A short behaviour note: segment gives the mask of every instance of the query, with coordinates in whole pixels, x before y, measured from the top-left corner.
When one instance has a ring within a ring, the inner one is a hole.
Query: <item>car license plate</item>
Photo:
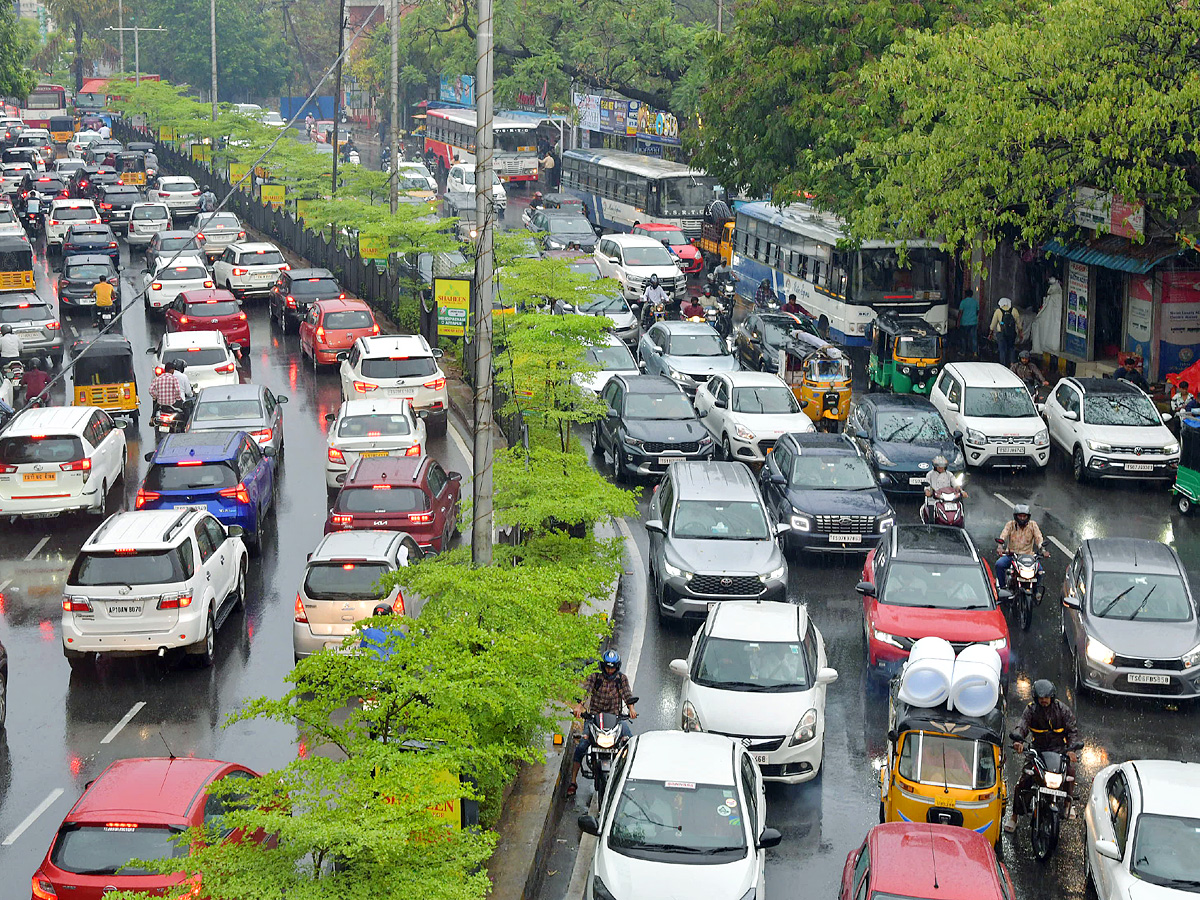
[[[1001,455],[1025,455],[1025,447],[1022,445],[1000,445],[997,449],[997,453]]]
[[[909,484],[914,486],[918,485],[922,485],[926,483],[926,477],[909,477]]]
[[[669,465],[670,463],[679,459],[679,457],[658,457],[658,464],[663,465]]]
[[[388,451],[369,451],[361,453],[362,457],[368,458],[385,457],[389,455]]]
[[[202,511],[207,511],[207,506],[199,504],[176,504],[173,508],[179,510]]]
[[[1039,793],[1065,799],[1068,797],[1067,792],[1057,789],[1053,789],[1045,787],[1038,787]]]
[[[753,754],[754,759],[756,763],[760,765],[764,765],[768,763],[768,754]]]
[[[861,544],[863,539],[862,534],[830,534],[829,537],[830,542],[849,544]]]
[[[954,808],[956,800],[942,796],[935,796],[934,801],[935,807]]]
[[[415,395],[415,388],[389,388],[387,391],[387,396],[392,397],[407,397]]]
[[[28,473],[23,475],[23,482],[53,482],[56,478],[56,473]]]
[[[1169,685],[1171,682],[1171,676],[1167,675],[1140,673],[1130,673],[1127,677],[1128,683],[1136,684]]]
[[[1127,463],[1125,466],[1126,471],[1133,472],[1149,472],[1153,471],[1153,465],[1144,463]]]
[[[267,281],[272,277],[270,273],[255,273],[250,276],[253,281]]]
[[[106,612],[112,616],[137,616],[142,614],[143,610],[143,602],[124,602],[122,603],[110,603],[106,604]]]

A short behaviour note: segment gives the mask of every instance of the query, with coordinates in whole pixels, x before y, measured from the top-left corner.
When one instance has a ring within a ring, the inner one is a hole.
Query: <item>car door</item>
[[[662,358],[668,345],[668,336],[666,328],[660,323],[652,327],[643,338],[639,346],[641,358],[645,365],[646,374],[665,374],[665,365]]]
[[[318,307],[315,303],[309,310],[300,324],[298,331],[299,342],[303,352],[306,349],[310,356],[314,356],[313,343],[313,336],[318,325],[319,313]]]
[[[791,471],[794,454],[791,444],[787,441],[780,441],[766,457],[766,461],[760,473],[763,495],[768,507],[774,514],[777,521],[791,523],[791,505],[787,498],[787,474]],[[783,478],[784,484],[777,483],[776,478]]]
[[[598,434],[600,438],[598,443],[602,452],[606,449],[610,449],[614,446],[615,434],[622,408],[621,401],[622,387],[616,380],[610,380],[602,390],[601,397],[605,405],[605,416],[597,421]]]
[[[1059,384],[1047,405],[1049,434],[1067,454],[1072,453],[1075,445],[1080,442],[1081,434],[1082,399],[1077,389],[1065,380]]]
[[[96,431],[99,441],[98,448],[101,458],[101,463],[107,485],[111,488],[119,478],[126,460],[126,438],[123,430],[117,427],[110,415],[99,409],[94,415]]]
[[[716,406],[719,396],[725,392],[724,381],[718,377],[714,377],[698,388],[693,404],[703,425],[715,439],[719,439],[721,425],[718,416],[719,410]]]
[[[263,516],[273,503],[273,463],[265,457],[255,441],[247,437],[243,439],[238,456],[239,475],[258,511],[258,516]],[[263,526],[260,521],[256,521],[256,528],[260,530]]]
[[[339,374],[341,382],[342,399],[348,399],[354,397],[353,382],[357,376],[356,369],[361,353],[361,341],[356,341],[339,365]]]
[[[212,552],[205,564],[206,578],[212,586],[214,599],[214,609],[219,609],[234,589],[237,575],[234,554],[234,542],[228,538],[225,528],[213,516],[204,516],[197,527],[204,529]]]
[[[1118,896],[1123,878],[1129,848],[1131,813],[1130,787],[1123,771],[1117,768],[1108,778],[1103,788],[1102,805],[1096,819],[1096,840],[1113,840],[1121,854],[1121,860],[1111,860],[1098,853],[1091,847],[1087,848],[1093,859],[1093,870],[1098,896],[1107,898]]]
[[[176,297],[165,311],[166,329],[169,332],[179,331],[187,310],[187,305],[182,297]]]
[[[276,396],[267,388],[263,388],[263,402],[269,425],[273,431],[275,446],[281,444],[283,436],[283,413],[282,406],[286,398]]]
[[[657,520],[662,522],[664,531],[669,533],[674,507],[674,487],[669,473],[664,475],[658,487],[654,492],[648,511],[648,520]],[[651,560],[656,579],[661,580],[662,567],[666,538],[664,534],[648,530]]]
[[[1063,602],[1062,609],[1064,636],[1077,661],[1079,651],[1086,645],[1086,623],[1088,596],[1087,588],[1089,572],[1082,553],[1077,551],[1073,559],[1066,569],[1062,593]]]
[[[738,758],[739,777],[745,806],[743,812],[749,841],[754,844],[765,827],[765,790],[758,767],[748,752],[742,749]],[[757,850],[757,883],[761,889],[765,882],[765,850]],[[729,818],[736,817],[736,807],[731,808],[726,804]]]
[[[858,402],[853,405],[847,420],[850,427],[847,429],[852,435],[862,454],[869,459],[873,437],[873,424],[872,409],[864,403]]]
[[[446,522],[450,515],[450,502],[451,498],[448,490],[449,480],[442,466],[434,461],[430,466],[427,476],[430,492],[433,499],[434,518],[437,533],[442,534],[448,533]],[[447,548],[443,547],[443,551]]]

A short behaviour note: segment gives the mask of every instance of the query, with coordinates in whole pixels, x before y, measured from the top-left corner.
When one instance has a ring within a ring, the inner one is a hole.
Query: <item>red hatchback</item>
[[[863,626],[867,641],[867,677],[888,678],[898,673],[915,640],[934,635],[948,640],[957,651],[971,643],[984,643],[998,650],[1006,677],[1010,658],[1008,626],[999,605],[993,575],[964,530],[948,526],[896,525],[884,534],[878,546],[868,554],[857,591],[863,595]]]
[[[336,364],[338,353],[349,350],[358,338],[377,335],[381,332],[370,308],[363,300],[338,298],[317,301],[310,307],[306,316],[299,326],[299,338],[301,353],[310,357],[314,366]]]
[[[1014,895],[1008,871],[997,859],[987,838],[969,829],[950,825],[898,822],[877,825],[870,830],[862,845],[848,855],[842,875],[839,900],[858,900],[862,898],[906,898],[910,900],[1010,900]]]
[[[88,787],[64,819],[38,871],[32,877],[32,900],[99,900],[112,890],[158,892],[183,882],[183,874],[164,875],[126,866],[132,860],[174,859],[187,855],[187,847],[173,841],[181,831],[213,821],[224,811],[223,798],[208,798],[205,788],[224,778],[250,779],[259,777],[253,770],[234,764],[197,758],[133,758],[111,763]]]
[[[654,223],[640,223],[632,228],[631,233],[648,236],[661,242],[665,241],[670,248],[683,262],[683,271],[689,275],[701,272],[704,266],[703,257],[699,249],[690,243],[677,225]]]
[[[335,500],[324,529],[325,533],[352,530],[394,530],[408,532],[424,549],[443,552],[458,528],[461,475],[456,472],[446,472],[438,462],[427,456],[408,457],[361,458],[351,466]]]
[[[171,332],[202,331],[221,331],[230,344],[239,344],[243,353],[250,349],[250,330],[246,313],[242,311],[241,304],[230,291],[218,288],[182,291],[165,311],[166,331]]]

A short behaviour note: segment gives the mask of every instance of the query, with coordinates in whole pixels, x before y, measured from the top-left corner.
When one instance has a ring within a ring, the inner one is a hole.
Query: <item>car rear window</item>
[[[11,224],[17,221],[14,211],[11,208],[5,207],[0,209],[0,224]]]
[[[142,206],[133,210],[132,214],[132,218],[136,220],[165,220],[170,218],[166,207],[160,206]]]
[[[174,192],[198,190],[198,187],[193,180],[186,178],[171,178],[160,180],[161,189],[165,191],[174,191]]]
[[[208,280],[208,271],[202,266],[168,266],[158,272],[155,280],[167,280],[171,281],[182,280]]]
[[[111,236],[109,232],[105,230],[86,228],[82,228],[75,226],[70,229],[67,238],[68,243],[98,243],[111,242]]]
[[[107,188],[104,193],[106,198],[117,197],[140,197],[140,190],[133,186],[117,185]]]
[[[194,465],[155,464],[151,466],[144,480],[144,486],[147,490],[158,491],[217,490],[235,486],[239,483],[236,473],[228,462]]]
[[[348,310],[332,312],[325,315],[321,324],[328,329],[345,329],[370,328],[375,324],[370,312],[363,310]]]
[[[357,437],[400,436],[409,435],[411,430],[408,418],[402,414],[369,414],[371,415],[349,416],[342,420],[338,430],[338,437]]]
[[[187,237],[178,237],[160,238],[159,243],[159,248],[163,250],[172,250],[187,247],[191,249],[199,249],[202,245],[202,241],[193,236]]]
[[[45,304],[29,304],[25,306],[0,306],[0,323],[12,323],[28,321],[42,321],[53,317],[49,309]]]
[[[177,844],[174,840],[179,832],[170,828],[111,823],[103,825],[68,825],[63,827],[54,845],[50,861],[60,869],[72,873],[92,875],[140,875],[153,874],[152,870],[128,864],[133,860],[150,861],[183,857],[187,855],[187,843]]]
[[[187,348],[180,350],[171,350],[167,351],[170,359],[182,358],[187,365],[217,365],[229,360],[224,348]]]
[[[372,600],[381,598],[386,595],[377,582],[390,570],[385,564],[364,562],[352,563],[330,562],[310,564],[304,581],[304,592],[310,598],[316,600],[336,600],[345,599]]]
[[[360,513],[400,513],[419,512],[429,509],[429,500],[424,491],[415,487],[381,486],[377,488],[344,488],[339,494],[335,508],[341,512]]]
[[[305,298],[325,298],[336,297],[342,292],[340,287],[334,279],[328,278],[315,278],[311,279],[297,279],[292,282],[290,291],[293,296]]]
[[[96,217],[96,212],[92,209],[84,207],[61,207],[53,212],[52,217],[58,221],[70,221],[91,219]]]
[[[72,265],[68,264],[64,269],[64,277],[70,280],[81,280],[92,281],[109,277],[113,272],[109,266],[100,264],[88,264]]]
[[[241,253],[238,259],[238,264],[247,266],[270,265],[282,265],[285,261],[281,253],[276,250],[259,250],[261,251],[245,252]]]
[[[258,399],[227,399],[221,400],[203,401],[197,404],[192,418],[197,421],[211,421],[235,418],[249,418],[262,416],[262,410]]]
[[[436,365],[433,357],[423,356],[419,357],[387,358],[364,358],[361,363],[361,370],[364,377],[377,379],[404,378],[408,377],[432,375],[436,373]]]
[[[68,586],[93,586],[171,584],[187,580],[194,574],[192,566],[181,559],[179,548],[152,550],[84,551],[78,556],[68,577]]]
[[[187,304],[187,310],[188,314],[199,317],[234,315],[240,311],[240,307],[236,300],[211,300]]]
[[[59,436],[33,437],[11,437],[0,439],[0,463],[14,465],[36,463],[57,463],[70,462],[85,457],[81,439],[73,435]]]
[[[200,220],[197,224],[198,230],[202,231],[206,228],[216,227],[223,228],[232,228],[236,229],[240,228],[240,221],[237,216],[231,213],[218,213]]]

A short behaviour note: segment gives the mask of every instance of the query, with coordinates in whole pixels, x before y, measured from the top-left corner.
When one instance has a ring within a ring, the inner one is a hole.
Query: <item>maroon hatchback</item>
[[[392,530],[408,532],[425,549],[441,552],[447,548],[452,537],[457,534],[461,485],[461,475],[456,472],[446,472],[437,461],[427,456],[410,457],[361,458],[351,466],[335,500],[324,529],[325,533],[350,530]]]

